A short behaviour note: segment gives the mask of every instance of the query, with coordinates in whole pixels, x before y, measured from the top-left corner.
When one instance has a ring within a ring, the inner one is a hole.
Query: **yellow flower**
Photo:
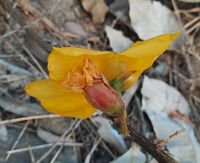
[[[36,98],[41,102],[42,106],[50,112],[69,117],[86,118],[92,115],[96,111],[95,107],[102,107],[106,98],[101,98],[100,103],[95,104],[96,96],[92,94],[101,90],[102,96],[104,96],[103,90],[109,89],[110,93],[115,95],[110,101],[109,106],[113,106],[113,99],[118,99],[118,96],[114,90],[110,86],[109,82],[114,79],[118,79],[127,74],[132,74],[123,82],[123,89],[126,89],[135,83],[142,72],[151,66],[157,57],[161,54],[170,46],[171,42],[177,38],[178,34],[175,34],[164,34],[148,40],[136,42],[128,49],[118,54],[107,51],[97,51],[79,48],[70,47],[58,48],[53,48],[53,50],[50,54],[48,60],[49,79],[36,81],[26,85],[25,89],[28,94]],[[119,102],[115,107],[121,106],[121,102]],[[96,86],[94,90],[90,91],[93,86]],[[101,86],[102,82],[104,88]],[[110,96],[104,95],[108,98]]]

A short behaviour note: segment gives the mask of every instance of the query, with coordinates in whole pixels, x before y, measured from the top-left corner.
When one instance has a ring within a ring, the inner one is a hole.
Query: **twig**
[[[90,163],[90,158],[91,160],[92,155],[101,141],[101,138],[100,138],[96,141],[95,142],[92,148],[88,154],[84,162],[85,163]]]
[[[41,72],[30,62],[14,47],[9,41],[8,44],[13,51],[17,54],[17,56],[15,55],[13,56],[18,57],[19,56],[21,60],[25,62],[30,68],[32,68],[33,71],[35,75],[39,73],[41,74]],[[16,38],[18,39],[17,36]],[[21,45],[21,42],[20,43]]]
[[[8,83],[12,82],[19,81],[26,79],[28,77],[25,75],[13,75],[15,74],[11,75],[13,74],[9,75],[11,74],[7,74],[5,75],[1,75],[0,78],[0,82],[3,83]]]
[[[10,71],[12,72],[10,73],[16,73],[29,76],[32,76],[32,73],[22,68],[7,62],[1,59],[0,60],[0,65],[1,65],[5,67]]]
[[[192,52],[194,51],[193,45],[190,40],[189,37],[189,36],[185,28],[184,27],[183,22],[182,24],[181,18],[178,7],[177,6],[176,2],[175,0],[171,0],[173,7],[175,11],[175,13],[181,25],[182,29],[184,32],[185,33],[185,37],[191,48]],[[183,46],[182,51],[182,53],[184,57],[186,62],[187,62],[187,67],[188,69],[192,79],[193,79],[195,75],[194,74],[194,73],[190,57],[189,56],[186,52],[186,50]]]
[[[21,56],[16,56],[15,54],[11,55],[12,54],[7,54],[3,53],[5,54],[1,53],[0,56],[0,58],[17,58]]]
[[[166,138],[157,142],[156,141],[156,146],[158,147],[162,147],[161,148],[167,144],[178,136],[181,136],[179,135],[185,132],[184,130],[179,130],[181,131],[177,131]]]
[[[10,150],[14,150],[17,145],[24,134],[24,133],[28,126],[30,122],[31,121],[27,121],[23,128],[18,137],[13,145]],[[11,154],[8,154],[5,159],[6,162],[9,158]]]
[[[195,12],[199,13],[200,11],[200,7],[195,7],[197,8],[193,8],[188,10],[180,9],[179,12],[181,12],[186,13],[184,12],[191,13],[195,13]]]
[[[31,162],[34,163],[35,162],[35,158],[33,152],[30,148],[32,147],[29,145],[29,151],[28,149],[31,160]]]
[[[47,115],[43,115],[31,116],[19,118],[12,119],[8,120],[0,121],[0,125],[11,123],[15,123],[29,120],[43,119],[48,118],[56,118],[61,116],[54,114],[49,114]]]
[[[33,61],[36,65],[45,78],[48,78],[48,75],[47,74],[40,64],[34,56],[22,43],[19,38],[15,35],[14,35],[16,39],[22,46],[22,47]]]
[[[68,35],[69,34],[64,33],[57,25],[45,16],[44,16],[35,8],[26,0],[15,0],[20,8],[27,14],[27,12],[29,16],[35,19],[39,18],[37,17],[42,17],[41,21],[44,26],[44,28],[45,28],[54,35],[58,37],[60,40],[64,40],[62,39]],[[53,8],[52,10],[54,10]]]
[[[73,128],[74,128],[80,124],[81,122],[81,120],[78,120],[76,119],[69,128],[69,129],[64,132],[63,134],[53,146],[40,158],[36,161],[36,163],[40,163],[54,150],[58,144],[59,141],[64,139],[64,137],[70,133],[72,129]]]
[[[46,148],[48,148],[54,145],[56,143],[51,143],[47,144],[44,144],[30,147],[22,148],[8,151],[7,154],[10,154],[8,155],[12,154],[24,152],[31,150],[36,150]],[[57,145],[62,146],[62,145],[67,146],[79,146],[79,147],[84,145],[81,143],[68,143],[58,142]]]
[[[40,71],[41,71],[43,75],[47,80],[49,78],[47,73],[45,71],[37,60],[31,52],[23,45],[22,46],[25,51],[26,51],[29,56],[34,62],[37,66]]]
[[[56,152],[54,156],[50,162],[50,163],[54,163],[62,150],[64,146],[62,145],[61,145],[57,152]]]
[[[98,128],[94,121],[93,122],[92,118],[90,118],[90,121],[94,126],[93,127],[89,122],[89,121],[86,120],[85,122],[84,120],[85,124],[83,122],[83,125],[88,132],[91,133],[92,132],[95,136],[96,137],[101,137],[101,135],[99,135],[99,134],[96,130],[95,128],[94,130],[94,127],[95,126]],[[113,159],[115,159],[116,158],[112,151],[110,149],[108,145],[103,141],[101,141],[101,144],[102,146]]]
[[[8,93],[7,89],[3,88],[0,86],[0,92],[4,93],[7,97],[12,98],[12,95],[9,93]]]
[[[131,141],[135,142],[139,145],[148,153],[152,156],[160,163],[178,163],[172,156],[171,154],[170,154],[166,151],[157,147],[156,144],[155,144],[150,141],[139,132],[137,130],[133,123],[128,123],[128,126],[130,137],[128,137]]]
[[[187,30],[187,34],[189,34],[194,30],[199,27],[200,27],[200,22],[197,23],[191,27],[191,28]]]
[[[195,18],[186,24],[184,26],[185,30],[187,28],[197,21],[199,21],[200,19],[199,17],[197,17]]]

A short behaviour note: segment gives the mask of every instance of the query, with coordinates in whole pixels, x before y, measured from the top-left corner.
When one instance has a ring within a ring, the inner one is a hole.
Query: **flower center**
[[[94,83],[97,83],[102,81],[103,75],[99,72],[98,72],[94,62],[91,60],[86,58],[83,63],[83,65],[81,65],[77,66],[70,71],[71,72],[68,72],[64,81],[62,84],[67,88],[69,88],[77,92],[82,92],[85,87],[88,86],[93,86]]]

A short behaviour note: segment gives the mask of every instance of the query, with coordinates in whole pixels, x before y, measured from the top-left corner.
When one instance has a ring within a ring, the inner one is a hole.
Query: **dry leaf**
[[[108,119],[107,119],[103,117],[99,116],[98,117],[94,117],[93,119],[96,123],[100,124],[100,129],[99,127],[98,132],[102,139],[108,143],[109,144],[113,146],[118,152],[122,154],[123,153],[127,150],[125,143],[122,136],[120,134],[119,135],[115,129],[113,129]]]
[[[128,48],[132,43],[132,41],[128,38],[124,36],[122,32],[113,28],[109,26],[106,26],[105,28],[105,32],[106,32],[108,39],[109,37],[110,47],[111,47],[113,51],[117,53],[122,51]]]
[[[155,111],[155,110],[161,112],[169,113],[172,111],[178,111],[182,114],[184,115],[188,115],[190,111],[189,105],[183,95],[174,88],[168,85],[162,81],[161,80],[151,79],[146,76],[145,75],[142,89],[143,99],[142,104],[143,108],[148,108],[148,110]]]
[[[169,9],[158,1],[144,0],[129,0],[130,7],[129,14],[131,20],[131,24],[134,29],[137,33],[141,39],[145,40],[156,36],[161,34],[168,33],[173,33],[178,31],[180,32],[181,31],[180,26],[174,13]],[[181,39],[180,41],[175,44],[181,44]],[[181,45],[177,45],[178,47]]]
[[[108,8],[104,1],[105,0],[81,0],[83,8],[88,12],[91,13],[93,22],[96,24],[99,24],[104,22],[107,11],[108,13]]]
[[[131,148],[125,153],[121,156],[119,157],[115,160],[110,163],[143,163],[147,162],[145,154],[142,152],[141,151],[139,147],[135,144],[133,144]]]
[[[147,77],[144,77],[143,85],[141,90],[142,94],[142,110],[146,112],[151,122],[157,138],[159,139],[163,139],[167,138],[171,135],[178,131],[184,131],[184,133],[175,137],[168,142],[166,146],[170,153],[180,160],[178,161],[181,163],[187,162],[188,163],[200,163],[200,158],[199,154],[200,150],[200,145],[197,141],[193,131],[192,124],[184,119],[180,118],[180,116],[175,115],[177,116],[171,117],[170,113],[174,112],[180,112],[181,116],[188,117],[190,113],[189,105],[184,97],[174,88],[159,80],[155,79],[151,79]]]

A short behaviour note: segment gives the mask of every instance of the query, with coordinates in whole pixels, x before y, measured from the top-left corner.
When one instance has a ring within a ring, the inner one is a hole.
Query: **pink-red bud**
[[[113,88],[106,84],[102,81],[103,82],[94,83],[93,86],[86,86],[84,89],[85,96],[89,103],[95,107],[103,112],[108,116],[117,116],[123,111],[124,107],[124,105],[120,95],[116,92]]]

